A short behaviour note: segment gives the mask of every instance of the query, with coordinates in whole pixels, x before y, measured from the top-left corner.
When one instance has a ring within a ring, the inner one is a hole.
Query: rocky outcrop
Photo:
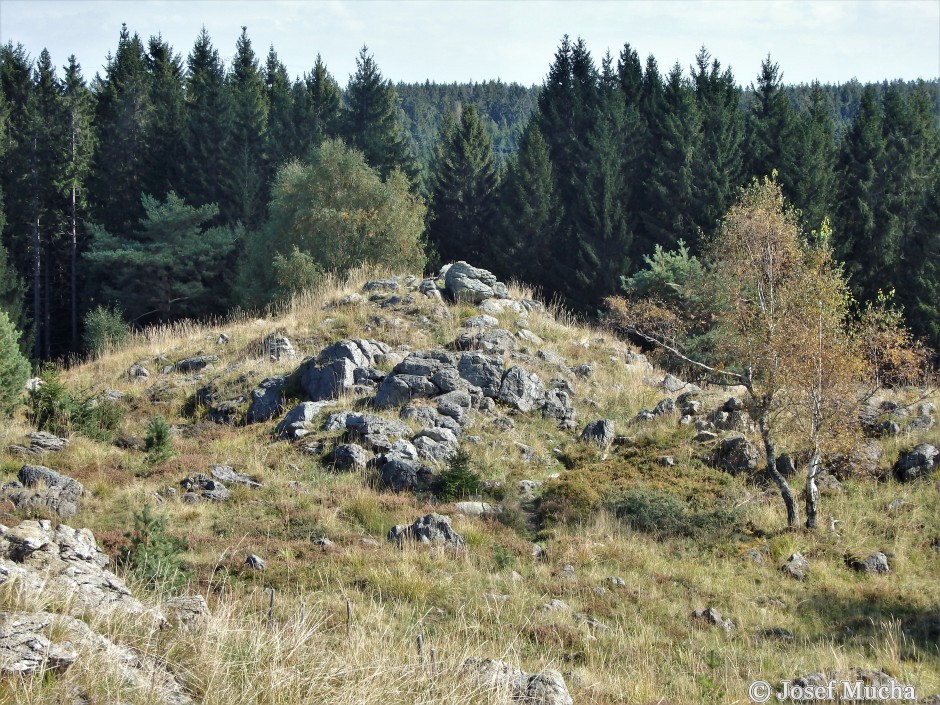
[[[613,442],[615,437],[615,433],[613,421],[608,419],[598,419],[587,424],[583,430],[580,437],[581,441],[593,444],[604,450],[610,447]]]
[[[481,687],[497,692],[513,702],[523,705],[573,705],[573,701],[563,677],[558,671],[549,669],[533,674],[527,673],[516,667],[503,661],[486,658],[467,658],[460,668]]]
[[[509,299],[508,288],[503,284],[489,271],[474,267],[463,261],[459,261],[444,268],[442,272],[446,292],[453,299],[457,301],[466,301],[478,304],[488,299]]]
[[[283,399],[282,390],[286,379],[282,376],[276,376],[263,379],[250,395],[250,401],[246,417],[246,423],[250,424],[268,421],[283,411]]]
[[[24,511],[43,511],[64,519],[74,516],[80,509],[80,500],[84,493],[84,488],[79,482],[44,466],[25,464],[18,473],[18,481],[4,486],[4,494],[17,509]]]
[[[149,608],[131,596],[131,592],[117,576],[106,569],[109,559],[98,547],[91,531],[87,529],[75,529],[63,524],[54,528],[49,521],[27,520],[12,528],[0,527],[0,585],[12,580],[18,582],[22,588],[55,597],[61,604],[66,605],[69,614],[80,615],[87,611],[100,613],[115,610],[134,615],[148,615],[160,622],[163,618],[159,611]]]
[[[422,543],[442,544],[453,546],[459,546],[464,544],[463,538],[452,529],[450,517],[443,515],[432,513],[416,519],[411,525],[396,525],[388,532],[387,539],[400,544],[407,540]]]
[[[540,378],[535,373],[529,372],[520,366],[515,366],[506,371],[500,384],[496,399],[524,413],[528,412],[542,405],[545,395],[545,388]]]
[[[179,482],[184,491],[181,499],[186,502],[197,502],[201,500],[216,502],[227,502],[232,494],[224,484],[202,473],[194,473]]]
[[[341,444],[333,448],[333,449],[324,459],[327,464],[337,471],[349,471],[362,470],[366,468],[371,457],[370,453],[360,446],[356,444]]]
[[[63,450],[69,446],[69,440],[44,431],[37,431],[28,433],[29,444],[26,446],[17,444],[9,446],[9,451],[17,455],[30,456],[40,456],[49,453],[58,452]]]
[[[276,426],[273,431],[277,437],[295,440],[309,434],[311,422],[326,408],[332,406],[334,402],[320,402],[303,402],[294,407]]]
[[[743,436],[736,436],[723,439],[715,450],[713,458],[714,465],[734,476],[751,472],[757,468],[758,456],[757,448]]]
[[[210,467],[210,471],[213,478],[221,482],[226,482],[232,484],[236,484],[256,489],[261,488],[261,484],[249,476],[235,471],[231,466],[215,464]]]

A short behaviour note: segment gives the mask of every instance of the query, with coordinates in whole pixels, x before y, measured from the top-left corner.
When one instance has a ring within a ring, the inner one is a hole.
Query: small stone
[[[252,570],[263,571],[266,569],[265,561],[258,556],[254,554],[249,554],[246,558],[245,565]]]
[[[801,553],[797,552],[792,554],[785,564],[780,568],[784,573],[793,578],[801,581],[805,580],[810,567],[808,561],[803,557]]]

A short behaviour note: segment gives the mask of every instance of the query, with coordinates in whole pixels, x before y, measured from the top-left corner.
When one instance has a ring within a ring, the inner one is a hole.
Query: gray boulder
[[[735,625],[732,620],[723,618],[721,614],[713,608],[708,608],[704,610],[696,610],[692,612],[692,619],[701,623],[712,626],[716,626],[722,629],[726,634],[730,634],[733,630]]]
[[[806,579],[810,567],[809,563],[801,553],[796,552],[787,560],[781,568],[782,572],[792,578],[802,581]]]
[[[309,426],[315,417],[326,408],[331,406],[334,402],[302,402],[289,411],[285,417],[276,425],[274,432],[278,437],[291,439],[295,439],[305,436],[309,431]]]
[[[209,609],[205,599],[202,595],[182,595],[164,601],[161,608],[170,623],[185,629],[200,627],[209,616]]]
[[[332,344],[321,351],[318,357],[318,361],[323,364],[343,359],[349,360],[356,367],[372,367],[376,365],[376,357],[390,352],[391,348],[387,345],[379,341],[368,339],[345,339]]]
[[[371,457],[370,453],[360,446],[356,444],[342,444],[335,447],[325,458],[326,463],[338,471],[350,471],[361,470],[366,468]]]
[[[458,425],[462,426],[466,424],[468,413],[472,405],[472,398],[467,392],[461,391],[453,391],[438,397],[434,400],[436,404],[439,414],[453,419]]]
[[[468,674],[480,687],[499,693],[513,702],[522,705],[573,705],[573,700],[562,675],[557,670],[547,669],[535,674],[525,673],[520,669],[503,661],[485,658],[467,658],[461,666],[461,670]]]
[[[714,457],[714,462],[717,467],[735,476],[739,474],[753,471],[757,468],[758,456],[757,448],[743,436],[736,436],[723,439],[715,450]]]
[[[496,399],[524,413],[540,407],[545,397],[545,388],[540,378],[534,373],[529,372],[522,367],[516,366],[506,371],[500,384],[499,390]]]
[[[598,419],[587,424],[583,430],[580,437],[581,441],[593,444],[604,450],[610,447],[613,442],[615,437],[615,433],[613,421],[608,419]]]
[[[286,336],[277,334],[272,334],[265,337],[263,345],[270,361],[279,361],[282,359],[295,359],[296,353],[291,342]]]
[[[452,529],[450,517],[443,515],[431,513],[417,519],[410,525],[396,525],[388,532],[387,539],[400,544],[406,540],[424,543],[442,544],[454,546],[464,545],[463,539]]]
[[[221,482],[226,482],[240,485],[255,489],[263,487],[262,485],[249,476],[235,471],[231,466],[215,464],[211,466],[210,470],[212,477]]]
[[[284,376],[275,376],[264,379],[251,393],[249,405],[246,417],[246,423],[250,424],[268,421],[283,411],[283,402],[282,391],[285,380]]]
[[[10,450],[15,453],[22,455],[32,455],[37,456],[44,455],[51,452],[60,452],[69,446],[69,440],[44,431],[28,432],[29,445],[25,447],[18,445],[11,445]]]
[[[352,389],[355,384],[355,375],[356,365],[347,358],[343,357],[319,365],[315,360],[308,360],[302,363],[298,371],[300,387],[309,401],[316,401],[331,400]]]
[[[186,493],[194,495],[207,501],[218,502],[224,502],[230,499],[231,493],[224,484],[202,473],[195,473],[183,479],[180,483]]]
[[[383,408],[402,405],[414,398],[425,398],[438,395],[441,390],[427,377],[403,374],[394,374],[385,378],[380,385],[373,404],[378,408]]]
[[[569,392],[556,389],[551,389],[545,395],[541,409],[543,417],[553,419],[558,422],[560,427],[567,429],[573,429],[576,417],[576,411],[572,405]]]
[[[498,319],[489,315],[483,314],[481,315],[473,316],[466,319],[460,325],[465,328],[473,328],[477,327],[486,328],[496,328],[499,324]]]
[[[75,515],[80,510],[80,500],[84,493],[84,487],[77,481],[43,466],[25,464],[17,475],[22,488],[16,485],[11,487],[7,497],[17,509],[24,511],[44,510],[62,518],[68,518]]]
[[[870,575],[879,574],[889,574],[891,571],[887,556],[881,552],[875,552],[865,556],[861,556],[849,554],[846,558],[848,566],[856,570]]]
[[[504,284],[500,283],[492,273],[486,270],[473,267],[462,260],[447,267],[444,277],[445,290],[455,300],[479,303],[487,299],[496,298],[505,299],[509,298],[508,290]]]
[[[214,355],[202,355],[184,359],[178,362],[174,366],[175,370],[182,373],[190,373],[199,371],[214,363],[219,361],[218,357]]]
[[[26,487],[32,488],[41,484],[48,488],[58,488],[61,497],[76,502],[84,495],[84,488],[78,481],[54,471],[48,467],[35,465],[24,464],[18,474],[19,481]]]
[[[471,329],[460,334],[452,344],[453,349],[460,351],[479,351],[490,354],[499,355],[515,350],[516,344],[514,336],[507,330],[499,328],[491,329]]]
[[[412,433],[411,427],[399,420],[389,419],[373,414],[354,414],[347,415],[346,422],[347,435],[352,439],[357,439],[361,441],[368,447],[372,446],[378,449],[386,449],[394,439],[411,437]]]
[[[895,477],[902,482],[910,482],[922,477],[928,476],[940,463],[940,453],[935,446],[928,444],[920,444],[911,451],[900,458],[895,465],[894,470]]]
[[[385,486],[396,492],[413,491],[423,491],[429,489],[432,478],[432,473],[430,469],[424,466],[417,460],[409,459],[395,455],[380,456],[377,463],[381,478]]]
[[[676,410],[676,404],[674,398],[667,397],[658,402],[652,411],[653,416],[661,416],[674,414]]]
[[[504,372],[503,362],[501,358],[474,352],[468,352],[460,355],[457,361],[457,367],[460,377],[473,386],[480,388],[484,396],[490,398],[497,397]]]

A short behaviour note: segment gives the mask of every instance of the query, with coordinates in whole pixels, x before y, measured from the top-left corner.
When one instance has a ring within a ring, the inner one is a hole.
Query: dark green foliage
[[[147,426],[144,447],[147,454],[147,462],[152,465],[159,464],[172,456],[173,452],[172,436],[170,428],[163,416],[157,415],[151,419]]]
[[[655,535],[663,538],[708,535],[728,535],[739,529],[740,520],[732,513],[721,509],[715,509],[704,511],[694,511],[683,501],[674,495],[650,489],[639,488],[628,491],[622,498],[610,504],[609,508],[622,521],[634,530]]]
[[[30,378],[30,364],[22,354],[19,345],[20,334],[13,325],[5,312],[0,309],[0,417],[9,416],[21,400],[26,381]]]
[[[134,530],[125,534],[131,544],[121,550],[120,561],[132,571],[137,579],[143,582],[151,589],[157,592],[177,592],[183,588],[193,576],[186,569],[182,553],[188,549],[187,541],[171,536],[166,529],[166,518],[152,513],[149,505],[145,504],[142,511],[134,514]]]
[[[395,169],[400,169],[413,181],[417,175],[417,165],[406,140],[400,114],[399,98],[390,82],[384,79],[373,57],[363,45],[356,62],[357,68],[346,89],[346,109],[343,114],[343,134],[349,143],[362,151],[368,164],[377,169],[384,179]]]
[[[447,459],[447,468],[438,475],[436,494],[441,501],[450,501],[472,497],[480,494],[483,487],[481,478],[471,467],[472,458],[465,449],[460,448]]]
[[[432,191],[428,238],[443,263],[459,260],[474,262],[490,262],[494,252],[500,251],[501,245],[495,238],[497,175],[492,142],[472,104],[464,108],[456,121],[450,116],[445,120],[431,177]]]
[[[148,147],[145,157],[146,166],[141,185],[142,191],[160,200],[164,199],[171,190],[180,190],[183,180],[183,167],[179,152],[186,136],[186,99],[184,89],[184,71],[182,59],[162,37],[158,36],[149,39],[147,60],[150,75],[149,102],[154,108],[148,123]]]
[[[218,51],[213,45],[207,31],[203,28],[187,60],[185,117],[186,123],[184,147],[182,161],[185,187],[182,191],[187,201],[197,207],[222,203],[224,199],[223,185],[230,156],[233,114],[231,95],[226,85],[226,72]]]
[[[266,145],[266,179],[270,180],[277,167],[292,157],[302,156],[297,152],[297,128],[294,117],[294,96],[291,83],[285,66],[279,59],[272,45],[269,51],[264,70],[264,89],[267,106]]]
[[[264,205],[267,201],[266,174],[264,155],[267,138],[268,109],[264,88],[264,80],[245,27],[242,27],[242,33],[236,44],[236,52],[228,79],[232,108],[232,127],[228,149],[228,164],[224,174],[225,198],[219,202],[221,214],[227,223],[241,222],[248,229],[256,227],[263,218]]]
[[[145,214],[134,234],[119,237],[98,226],[90,226],[92,241],[85,259],[100,283],[100,291],[110,300],[120,304],[132,321],[165,321],[186,316],[203,316],[223,311],[225,292],[222,268],[237,236],[231,228],[206,226],[219,212],[212,204],[194,208],[185,203],[172,191],[163,204],[148,196],[142,198]]]
[[[652,299],[666,303],[681,303],[687,301],[696,295],[695,283],[702,275],[704,270],[700,260],[690,253],[684,241],[680,240],[675,251],[665,251],[661,245],[656,245],[653,253],[644,257],[645,268],[638,271],[630,277],[622,279],[622,289],[631,296]]]
[[[123,313],[119,307],[107,307],[99,305],[85,315],[83,322],[84,326],[83,341],[85,349],[91,358],[97,358],[106,352],[119,348],[126,342],[130,335],[130,328],[124,320]]]
[[[518,153],[509,160],[505,177],[500,187],[498,225],[500,247],[491,260],[492,270],[505,280],[514,277],[531,284],[547,287],[549,283],[547,276],[552,256],[550,245],[558,224],[559,206],[552,165],[545,142],[535,121],[531,121],[522,137]]]
[[[814,82],[809,106],[799,118],[796,130],[793,173],[790,186],[793,202],[802,213],[806,230],[819,232],[825,219],[833,215],[836,184],[836,157],[835,126],[831,114],[831,106],[818,82]]]
[[[18,330],[24,326],[25,312],[24,304],[25,292],[24,285],[9,259],[5,248],[0,243],[0,311],[6,314],[9,320]],[[27,353],[28,346],[22,350]]]
[[[305,76],[303,81],[296,82],[293,87],[296,140],[293,152],[295,157],[303,159],[327,138],[340,136],[342,129],[342,115],[341,110],[343,99],[341,90],[318,53],[313,70]]]
[[[795,174],[796,116],[788,98],[782,89],[782,74],[777,63],[772,63],[769,55],[762,63],[757,85],[751,85],[750,103],[746,122],[745,145],[745,176],[758,178],[769,177],[775,172],[787,195],[791,195]]]
[[[98,397],[84,392],[73,394],[61,381],[59,373],[54,365],[46,364],[40,374],[41,385],[28,393],[28,418],[31,424],[40,430],[48,431],[61,436],[77,433],[96,440],[110,441],[113,431],[119,426],[122,416],[121,408],[110,399]]]

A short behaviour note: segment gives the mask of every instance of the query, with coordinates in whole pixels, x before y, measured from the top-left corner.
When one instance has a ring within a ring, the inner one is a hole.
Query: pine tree
[[[94,100],[83,79],[80,66],[73,54],[69,60],[62,86],[68,133],[68,152],[61,187],[68,201],[69,279],[71,338],[71,350],[77,350],[79,343],[79,304],[78,297],[79,257],[82,246],[79,223],[84,220],[88,207],[87,187],[95,145],[95,136],[93,128]]]
[[[183,184],[183,175],[180,157],[180,146],[184,143],[186,131],[185,116],[184,70],[181,56],[174,53],[172,48],[160,35],[149,39],[147,60],[150,75],[149,100],[153,108],[148,126],[148,148],[145,159],[145,168],[141,186],[143,192],[161,200],[172,190],[180,190]]]
[[[297,140],[297,131],[294,121],[294,96],[291,83],[285,65],[279,60],[272,44],[267,57],[264,73],[264,86],[268,113],[266,131],[266,181],[270,182],[278,167],[292,157],[299,157],[302,155],[295,151]]]
[[[777,172],[778,180],[787,196],[792,195],[795,183],[796,160],[794,155],[796,118],[788,97],[783,91],[782,74],[777,63],[772,63],[769,55],[762,63],[756,86],[752,84],[746,123],[745,148],[745,174],[749,177],[763,178]]]
[[[934,350],[940,350],[940,166],[936,169],[914,227],[913,235],[906,244],[903,261],[908,268],[905,279],[906,285],[900,292],[900,298],[912,330],[917,334],[924,337]]]
[[[830,104],[817,81],[813,83],[809,107],[799,118],[795,132],[794,157],[794,167],[791,187],[794,205],[801,210],[806,229],[820,231],[824,219],[832,214],[836,182],[835,169],[836,157],[835,128]]]
[[[492,141],[474,107],[471,103],[464,108],[456,121],[449,115],[442,129],[432,176],[431,212],[428,229],[428,238],[443,263],[461,260],[488,266],[494,252],[501,248],[495,240],[497,172],[494,158]]]
[[[207,31],[203,27],[187,60],[184,156],[182,160],[186,201],[196,207],[211,204],[219,204],[223,195],[222,184],[225,177],[231,152],[232,116],[231,96],[226,86],[225,69],[218,52],[213,46]]]
[[[550,281],[547,275],[551,265],[553,237],[558,225],[559,207],[552,165],[547,146],[534,119],[528,125],[521,139],[518,152],[510,160],[500,189],[499,204],[499,231],[502,248],[493,261],[493,271],[503,278],[515,276],[524,281],[547,289]]]
[[[258,62],[248,37],[246,27],[242,27],[242,32],[236,44],[236,53],[229,79],[229,87],[233,109],[233,120],[225,182],[225,196],[220,204],[221,214],[228,223],[239,221],[249,228],[255,228],[263,218],[263,209],[268,197],[265,187],[265,152],[268,111],[264,89],[264,82]]]
[[[406,141],[400,115],[399,99],[390,82],[385,80],[367,47],[363,46],[356,61],[357,71],[350,79],[346,92],[347,107],[343,115],[344,134],[348,142],[363,152],[369,165],[378,169],[384,179],[396,168],[401,170],[414,182],[417,176],[417,165]]]

